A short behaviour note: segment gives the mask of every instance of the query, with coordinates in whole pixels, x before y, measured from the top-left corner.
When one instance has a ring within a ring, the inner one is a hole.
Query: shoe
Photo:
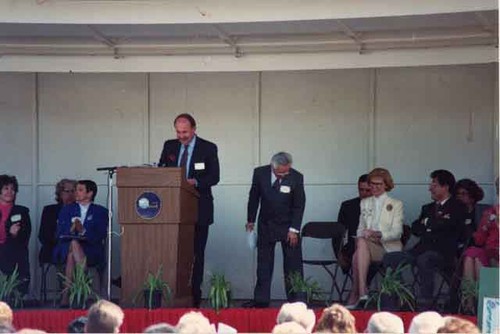
[[[360,309],[364,308],[367,301],[368,301],[369,297],[368,295],[362,295],[355,304],[345,305],[346,309],[351,310]]]
[[[199,309],[201,304],[201,300],[195,299],[193,299],[192,307],[194,308],[198,308]]]
[[[257,302],[253,300],[250,300],[250,301],[243,303],[242,306],[244,308],[265,308],[269,307],[269,303]]]
[[[345,308],[349,310],[353,310],[356,309],[356,308],[358,304],[359,303],[354,303],[356,304],[350,304],[345,306]]]
[[[111,280],[112,285],[117,286],[115,287],[121,288],[121,276],[118,276],[120,277]]]

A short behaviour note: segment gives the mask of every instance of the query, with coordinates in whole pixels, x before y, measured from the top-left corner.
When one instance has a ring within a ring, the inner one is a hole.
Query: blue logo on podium
[[[161,201],[158,195],[152,192],[145,192],[137,197],[135,208],[136,206],[136,211],[139,216],[144,219],[152,219],[156,217],[160,213],[161,209]]]

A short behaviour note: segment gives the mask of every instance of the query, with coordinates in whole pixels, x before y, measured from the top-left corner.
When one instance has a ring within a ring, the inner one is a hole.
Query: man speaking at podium
[[[195,187],[199,193],[198,210],[198,220],[195,227],[194,242],[194,262],[191,285],[192,285],[193,307],[199,307],[201,300],[201,285],[203,280],[204,264],[204,256],[208,235],[209,225],[213,224],[214,208],[211,187],[215,185],[219,182],[219,164],[217,152],[217,146],[213,143],[196,136],[196,120],[189,114],[184,113],[177,116],[174,121],[174,126],[176,131],[177,139],[167,140],[164,144],[159,163],[159,167],[186,167],[186,181]]]

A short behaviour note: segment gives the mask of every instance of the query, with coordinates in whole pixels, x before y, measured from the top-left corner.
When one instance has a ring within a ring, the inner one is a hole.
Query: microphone
[[[109,166],[107,167],[100,167],[95,170],[99,171],[113,171],[120,167],[120,166]],[[124,167],[126,166],[121,166],[123,167]]]

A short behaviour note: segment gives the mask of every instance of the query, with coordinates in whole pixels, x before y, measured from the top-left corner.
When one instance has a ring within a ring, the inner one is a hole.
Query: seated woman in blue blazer
[[[382,261],[383,257],[387,252],[402,251],[402,244],[400,240],[402,232],[403,222],[403,202],[388,196],[387,192],[393,189],[394,185],[392,177],[388,170],[381,168],[375,168],[368,174],[368,179],[372,192],[372,196],[362,200],[360,204],[360,221],[357,232],[356,241],[356,248],[353,258],[353,282],[351,292],[348,301],[348,308],[354,308],[360,302],[364,302],[368,299],[367,280],[368,270],[371,262],[378,261]]]
[[[105,259],[105,252],[104,241],[107,235],[108,221],[108,210],[102,206],[93,203],[97,192],[97,187],[96,183],[90,180],[82,180],[77,182],[75,197],[77,202],[65,206],[61,209],[58,219],[56,237],[57,235],[57,243],[53,255],[55,263],[64,263],[66,267],[65,270],[66,277],[71,280],[75,266],[84,262],[88,265],[104,265]],[[68,303],[68,296],[64,294],[60,304],[65,305]]]

